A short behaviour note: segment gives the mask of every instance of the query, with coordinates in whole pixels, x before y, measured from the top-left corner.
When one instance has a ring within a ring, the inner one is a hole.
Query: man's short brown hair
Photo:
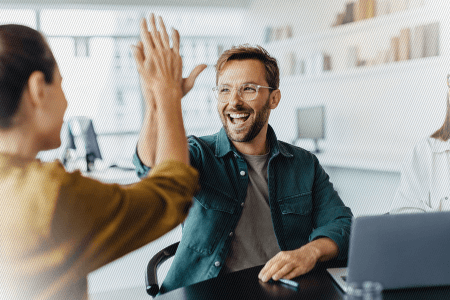
[[[261,61],[265,67],[266,73],[266,80],[269,86],[277,90],[279,86],[279,69],[277,64],[277,60],[273,57],[271,57],[267,51],[259,45],[255,46],[251,46],[248,44],[243,44],[245,45],[234,46],[230,49],[223,52],[219,58],[215,67],[216,69],[216,83],[217,85],[220,73],[224,66],[228,61],[235,60],[255,59]]]

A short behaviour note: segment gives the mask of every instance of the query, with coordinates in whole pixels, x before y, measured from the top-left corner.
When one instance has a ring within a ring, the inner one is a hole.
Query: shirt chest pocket
[[[236,209],[237,201],[224,193],[207,185],[203,184],[201,192],[195,198],[194,203],[184,224],[183,233],[183,237],[180,246],[185,246],[199,253],[209,255],[213,253],[221,237],[233,219],[233,215]]]
[[[288,197],[283,198],[278,201],[280,208],[282,214],[285,215],[289,214],[304,215],[309,215],[312,211],[312,192],[307,192]]]
[[[308,242],[308,238],[313,229],[313,222],[312,213],[313,209],[312,198],[312,192],[307,192],[283,198],[278,201],[282,217],[281,216],[284,231],[285,231],[287,239],[294,239],[301,240],[300,244],[304,244]]]

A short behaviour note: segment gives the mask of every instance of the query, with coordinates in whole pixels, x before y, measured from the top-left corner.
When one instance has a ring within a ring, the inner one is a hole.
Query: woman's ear
[[[30,101],[33,106],[41,106],[45,97],[46,91],[45,86],[46,88],[45,76],[42,72],[38,71],[34,71],[30,76],[28,80],[28,89],[30,97]]]
[[[270,107],[271,109],[275,109],[278,105],[280,101],[281,97],[281,93],[279,89],[277,89],[273,91],[272,92],[270,95]]]

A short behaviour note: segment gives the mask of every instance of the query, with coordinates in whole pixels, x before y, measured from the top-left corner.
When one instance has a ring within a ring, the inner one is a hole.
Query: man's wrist
[[[318,240],[315,240],[305,245],[304,247],[308,247],[310,252],[311,252],[315,260],[318,261],[323,255],[321,247],[318,246],[317,241]]]

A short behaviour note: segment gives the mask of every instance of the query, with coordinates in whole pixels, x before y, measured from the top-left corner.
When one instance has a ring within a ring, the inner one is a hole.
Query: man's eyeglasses
[[[275,88],[248,83],[246,83],[241,85],[236,89],[240,99],[247,102],[256,99],[259,89],[262,88],[274,89]],[[221,85],[215,87],[212,89],[214,93],[216,99],[220,102],[228,102],[231,98],[234,88],[227,85]]]

